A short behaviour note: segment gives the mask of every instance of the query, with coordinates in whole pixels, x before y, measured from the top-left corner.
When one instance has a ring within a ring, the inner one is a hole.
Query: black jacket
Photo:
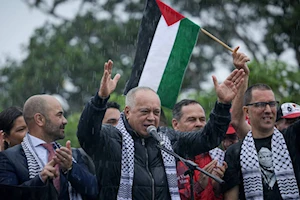
[[[77,135],[82,147],[94,161],[100,192],[100,199],[116,199],[120,182],[121,166],[122,138],[122,134],[113,126],[101,124],[106,110],[106,103],[108,99],[102,100],[96,95],[86,106],[82,114],[79,122]],[[134,200],[147,199],[155,199],[168,200],[170,197],[166,175],[160,150],[157,149],[155,140],[152,137],[144,139],[140,137],[133,131],[124,117],[125,126],[127,130],[131,135],[134,141],[135,152],[134,159],[134,176],[132,194]],[[181,133],[168,128],[161,128],[160,131],[166,134],[171,141],[174,151],[181,155],[185,155],[194,156],[207,151],[219,145],[225,135],[230,119],[230,112],[229,114],[230,105],[216,104],[216,105],[210,116],[210,119],[207,124],[202,130],[195,132]]]

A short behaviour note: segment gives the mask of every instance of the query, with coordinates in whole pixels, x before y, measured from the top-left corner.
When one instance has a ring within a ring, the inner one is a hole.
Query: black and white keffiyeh
[[[29,178],[31,179],[38,175],[43,169],[45,164],[42,161],[38,156],[30,139],[30,138],[27,133],[23,139],[21,145],[23,149],[25,156],[27,160],[29,173]],[[68,189],[70,200],[82,200],[81,195],[79,194],[73,194],[72,191],[72,187],[69,181],[68,184]],[[57,147],[55,148],[59,148],[62,146],[58,143],[56,142],[53,144]],[[76,163],[76,161],[73,157],[72,160],[72,161]]]
[[[209,151],[209,155],[211,156],[212,160],[216,160],[218,161],[218,165],[221,166],[223,165],[224,158],[225,156],[225,152],[219,148],[217,147]]]
[[[275,127],[274,132],[272,138],[271,144],[272,160],[275,175],[280,192],[283,199],[299,199],[299,193],[293,167],[289,153],[283,136]],[[259,164],[258,155],[255,146],[251,131],[249,131],[242,144],[240,158],[240,162],[243,176],[244,188],[246,199],[263,199],[263,189],[261,172]]]
[[[120,184],[117,197],[118,200],[132,200],[132,191],[134,171],[134,142],[131,136],[126,129],[123,120],[123,114],[122,112],[118,123],[116,127],[122,134],[122,154],[121,169],[121,173]],[[169,188],[170,195],[172,200],[180,200],[178,188],[177,183],[176,162],[174,157],[163,151],[161,151],[164,164]],[[165,143],[165,147],[169,150],[173,151],[171,145],[171,143],[167,136],[161,133],[159,133],[162,139]]]
[[[171,197],[172,200],[178,199],[179,200],[180,198],[179,194],[177,178],[176,163],[175,157],[171,155],[164,151],[161,151],[161,152],[163,159],[164,164],[167,177],[168,184]],[[164,147],[170,151],[173,151],[171,144],[171,142],[168,137],[164,134],[160,132],[158,132],[159,136],[161,137],[164,142]]]
[[[21,145],[23,149],[27,160],[29,173],[29,178],[31,179],[38,175],[40,171],[42,171],[44,164],[40,158],[38,156],[28,135],[28,132],[23,139]]]

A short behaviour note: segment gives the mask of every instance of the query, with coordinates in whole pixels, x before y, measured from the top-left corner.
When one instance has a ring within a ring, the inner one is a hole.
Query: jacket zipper
[[[150,177],[152,184],[151,189],[152,187],[152,200],[154,200],[155,195],[154,184],[154,180],[152,175],[149,169],[148,164],[148,153],[147,149],[145,145],[145,141],[142,137],[141,142],[142,140],[142,145],[144,146],[146,155],[146,169]]]

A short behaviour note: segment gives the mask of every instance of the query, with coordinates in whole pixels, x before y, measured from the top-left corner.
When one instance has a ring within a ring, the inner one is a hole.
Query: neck
[[[258,139],[262,138],[266,138],[272,135],[274,131],[274,128],[271,128],[273,129],[263,130],[252,129],[252,134],[253,138]]]
[[[48,137],[42,132],[39,131],[35,131],[29,130],[29,134],[42,140],[46,142],[46,143],[50,143],[53,142],[53,139]]]

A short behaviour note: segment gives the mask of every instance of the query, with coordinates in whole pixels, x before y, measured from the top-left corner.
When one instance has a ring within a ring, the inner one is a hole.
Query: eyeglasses
[[[250,103],[245,106],[253,106],[257,108],[265,108],[268,104],[271,108],[276,107],[277,107],[279,103],[279,101],[272,101],[268,102],[260,102]]]

